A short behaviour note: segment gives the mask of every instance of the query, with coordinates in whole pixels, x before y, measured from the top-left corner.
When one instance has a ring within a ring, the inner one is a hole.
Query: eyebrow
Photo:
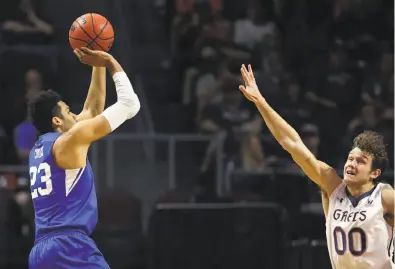
[[[349,153],[348,158],[351,157],[358,158],[358,157],[368,160],[369,159],[368,156],[364,155],[366,154],[362,154],[359,156],[353,156],[351,153],[350,155]]]

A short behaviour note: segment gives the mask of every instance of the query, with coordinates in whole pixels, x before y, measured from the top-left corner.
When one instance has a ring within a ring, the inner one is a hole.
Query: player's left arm
[[[382,192],[382,203],[384,211],[385,218],[388,223],[392,226],[394,226],[394,202],[395,190],[390,187],[386,187],[388,188],[384,188]]]
[[[93,67],[91,81],[86,100],[82,111],[77,117],[77,121],[87,120],[95,117],[101,114],[104,110],[106,94],[106,67]],[[84,54],[84,48],[81,48],[81,50],[75,50],[74,52],[80,59]]]

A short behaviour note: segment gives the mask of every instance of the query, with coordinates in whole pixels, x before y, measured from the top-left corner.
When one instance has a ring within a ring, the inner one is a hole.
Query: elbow
[[[131,118],[135,117],[140,110],[141,106],[140,101],[137,95],[136,94],[132,94],[134,95],[128,100],[126,100],[125,104],[128,109],[128,115],[127,119],[131,119]]]

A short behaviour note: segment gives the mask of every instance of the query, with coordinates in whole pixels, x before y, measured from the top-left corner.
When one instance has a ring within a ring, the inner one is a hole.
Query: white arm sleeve
[[[116,87],[117,95],[117,102],[111,106],[106,109],[102,114],[108,121],[110,125],[112,131],[119,127],[125,121],[132,118],[137,114],[140,109],[140,104],[139,100],[137,96],[134,92],[132,85],[125,72],[118,72],[113,75],[113,79]]]

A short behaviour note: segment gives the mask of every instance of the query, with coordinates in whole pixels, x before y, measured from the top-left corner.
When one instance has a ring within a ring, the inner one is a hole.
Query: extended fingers
[[[248,73],[247,69],[246,69],[244,64],[243,64],[240,70],[241,72],[241,74],[245,83],[248,83],[249,79]]]
[[[253,72],[251,65],[250,63],[248,66],[248,73],[251,80],[255,80]]]
[[[74,49],[73,53],[79,58],[81,57],[81,49],[80,51],[77,47],[77,49]]]
[[[251,82],[253,82],[255,80],[253,72],[250,63],[248,66],[248,71],[245,65],[243,64],[240,71],[241,71],[241,72],[243,79],[246,83]]]
[[[249,63],[248,68],[248,72],[251,73],[252,73],[251,63],[250,65]]]
[[[78,49],[76,49],[73,51],[75,55],[79,58],[80,61],[82,61],[84,56],[85,56],[85,53],[81,50],[77,48]]]
[[[82,47],[81,50],[85,53],[89,55],[94,54],[94,51],[89,49],[86,47]]]

